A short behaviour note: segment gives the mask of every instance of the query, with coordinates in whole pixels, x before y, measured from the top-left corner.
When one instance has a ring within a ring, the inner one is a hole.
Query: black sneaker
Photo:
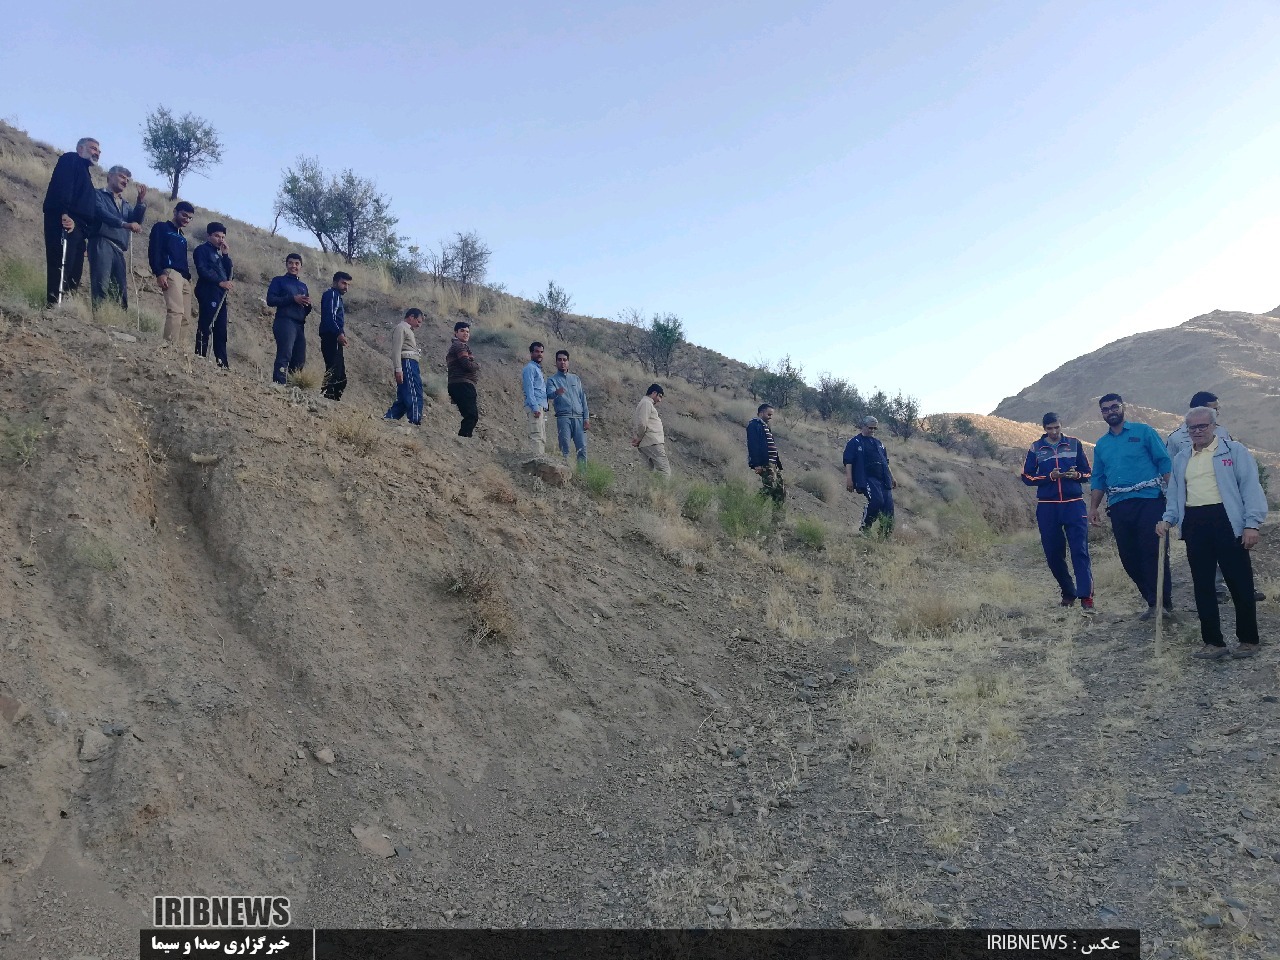
[[[1139,615],[1138,620],[1144,622],[1152,620],[1155,616],[1156,611],[1156,607],[1153,605],[1147,608],[1143,613]]]
[[[1060,600],[1060,606],[1066,608],[1074,606],[1076,599],[1074,596],[1068,596],[1064,594]]]
[[[1265,600],[1266,596],[1264,592],[1255,589],[1254,595],[1255,601],[1260,602]]]

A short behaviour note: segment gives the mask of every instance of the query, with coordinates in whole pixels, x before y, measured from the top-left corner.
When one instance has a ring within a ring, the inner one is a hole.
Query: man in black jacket
[[[267,305],[276,309],[273,331],[277,347],[273,370],[273,382],[280,386],[286,385],[288,373],[303,369],[306,360],[305,321],[312,310],[308,287],[300,278],[303,260],[299,253],[290,253],[285,260],[286,274],[272,278],[266,297]]]
[[[70,292],[77,289],[81,280],[89,228],[95,219],[95,198],[89,169],[100,157],[100,146],[95,138],[80,138],[75,152],[64,153],[57,161],[43,203],[47,274],[47,302],[52,305],[59,302],[63,290]],[[63,240],[66,244],[64,258]]]
[[[226,241],[226,228],[221,222],[210,222],[206,228],[206,241],[195,248],[193,256],[197,277],[195,292],[198,308],[198,320],[195,349],[197,355],[207,358],[211,334],[218,369],[228,369],[227,344],[228,310],[227,298],[233,286],[233,268]]]
[[[145,199],[147,191],[146,185],[138,184],[136,204],[131,204],[123,198],[123,191],[129,185],[132,175],[126,167],[115,165],[107,173],[107,188],[95,192],[96,215],[88,243],[92,301],[96,304],[110,295],[116,298],[127,311],[128,305],[128,271],[126,267],[126,254],[130,247],[131,234],[140,232],[146,209]]]
[[[150,268],[164,297],[166,313],[163,335],[166,341],[177,342],[180,338],[181,330],[188,318],[187,291],[191,277],[188,255],[188,242],[183,232],[195,214],[194,206],[186,201],[180,201],[175,205],[172,219],[154,224],[150,232],[148,254]]]

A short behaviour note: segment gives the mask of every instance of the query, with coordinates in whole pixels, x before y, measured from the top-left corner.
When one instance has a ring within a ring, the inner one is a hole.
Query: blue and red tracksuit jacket
[[[1077,438],[1062,435],[1056,444],[1048,440],[1047,434],[1032,444],[1028,452],[1021,478],[1025,485],[1038,487],[1038,501],[1044,503],[1061,503],[1084,499],[1082,482],[1088,482],[1091,476],[1091,467],[1082,444]],[[1063,472],[1073,468],[1079,471],[1079,477],[1074,480],[1063,477],[1051,480],[1049,474],[1055,468]]]

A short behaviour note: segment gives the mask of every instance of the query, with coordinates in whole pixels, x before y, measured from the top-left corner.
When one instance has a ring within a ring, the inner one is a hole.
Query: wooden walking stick
[[[1163,601],[1163,593],[1168,542],[1168,532],[1159,537],[1156,597],[1157,608],[1156,613],[1155,642],[1155,656],[1159,659],[1162,655],[1162,627],[1164,606]]]

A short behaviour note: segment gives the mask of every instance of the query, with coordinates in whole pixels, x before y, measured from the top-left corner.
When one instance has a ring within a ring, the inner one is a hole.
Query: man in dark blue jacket
[[[75,151],[62,154],[55,166],[43,204],[47,275],[47,302],[51,305],[58,303],[63,290],[69,293],[77,289],[81,281],[89,229],[96,217],[94,190],[89,171],[100,157],[100,146],[95,138],[80,138]],[[65,259],[63,245],[66,240]]]
[[[273,330],[277,348],[273,369],[273,382],[279,385],[286,385],[288,372],[304,369],[306,356],[305,321],[312,309],[307,286],[300,278],[302,259],[300,254],[290,253],[285,260],[286,273],[271,280],[267,294],[267,305],[276,308]]]
[[[1059,415],[1049,412],[1041,420],[1046,433],[1029,447],[1022,474],[1024,484],[1037,487],[1037,519],[1043,550],[1050,570],[1061,589],[1061,606],[1070,607],[1079,599],[1086,613],[1094,610],[1092,577],[1088,545],[1088,525],[1087,510],[1081,481],[1091,478],[1090,465],[1083,446],[1077,438],[1062,435]],[[1075,577],[1074,582],[1068,570],[1065,554],[1069,546]]]
[[[221,222],[210,222],[206,228],[206,241],[195,249],[193,256],[197,277],[195,292],[198,308],[198,321],[194,353],[207,358],[211,335],[214,354],[219,369],[229,369],[227,349],[228,319],[227,299],[233,287],[233,263],[228,253],[226,238],[226,228]]]
[[[762,403],[757,409],[757,416],[747,424],[747,442],[749,467],[762,478],[762,495],[773,501],[774,519],[780,519],[786,497],[786,489],[783,481],[780,455],[769,423],[774,413],[773,405]]]
[[[190,279],[187,238],[183,232],[194,216],[194,206],[186,201],[180,201],[175,205],[172,219],[156,223],[150,230],[148,252],[149,266],[164,297],[166,314],[163,336],[167,341],[175,342],[180,339],[181,330],[189,315],[186,295]]]
[[[878,428],[878,420],[873,416],[865,416],[860,423],[860,433],[852,438],[846,446],[843,459],[845,467],[847,490],[859,492],[868,498],[860,529],[867,530],[883,517],[882,524],[886,534],[892,530],[895,509],[892,491],[897,485],[890,471],[886,448],[874,435]]]
[[[134,233],[140,232],[146,209],[145,198],[148,189],[140,183],[137,187],[137,199],[134,205],[123,198],[123,192],[130,182],[132,174],[126,167],[115,165],[107,173],[107,188],[95,192],[95,218],[88,241],[92,299],[95,304],[114,292],[123,307],[128,308],[128,271],[125,259]]]
[[[347,384],[343,349],[347,343],[345,332],[345,312],[344,297],[352,278],[347,272],[339,271],[333,275],[332,285],[322,296],[321,315],[319,334],[326,371],[322,396],[339,402]]]

